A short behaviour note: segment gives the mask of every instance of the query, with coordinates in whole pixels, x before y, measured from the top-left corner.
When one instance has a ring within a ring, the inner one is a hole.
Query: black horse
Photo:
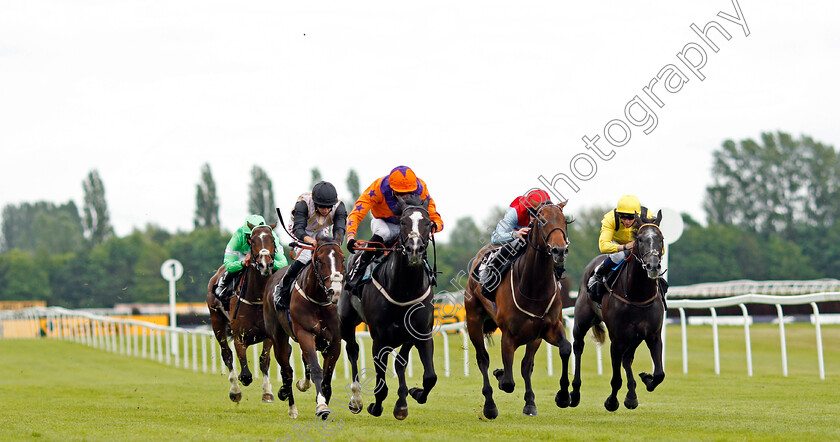
[[[373,340],[372,351],[376,375],[375,402],[368,405],[368,412],[375,416],[381,416],[382,404],[388,393],[385,376],[389,355],[395,348],[401,347],[395,359],[396,373],[399,379],[398,397],[393,412],[397,419],[405,419],[408,414],[406,397],[409,393],[417,402],[423,404],[437,380],[433,364],[433,347],[432,332],[434,308],[430,273],[426,270],[426,251],[432,229],[428,210],[429,200],[421,200],[416,197],[410,197],[400,203],[400,232],[398,241],[386,258],[372,273],[370,282],[362,287],[361,299],[345,290],[340,297],[338,306],[342,340],[346,340],[346,351],[352,367],[352,379],[349,409],[355,413],[360,412],[362,407],[361,390],[357,364],[359,347],[355,339],[355,328],[362,320],[368,325]],[[424,368],[423,388],[406,388],[405,371],[411,347],[417,347]]]
[[[603,254],[592,260],[585,269],[575,307],[574,339],[575,371],[571,396],[571,406],[578,406],[580,399],[580,368],[586,332],[591,328],[598,343],[604,343],[605,337],[602,321],[606,326],[611,340],[610,351],[612,366],[611,393],[603,405],[609,411],[616,411],[619,405],[616,395],[622,384],[620,369],[623,364],[626,373],[628,390],[623,404],[630,410],[639,406],[635,390],[636,384],[631,368],[637,346],[643,341],[648,345],[654,366],[654,374],[639,373],[648,391],[653,391],[664,379],[665,375],[662,362],[662,346],[661,333],[665,310],[664,299],[658,279],[662,276],[661,259],[664,248],[664,238],[659,226],[662,216],[660,211],[655,219],[641,219],[636,215],[635,244],[630,254],[621,267],[612,283],[607,283],[608,294],[603,297],[601,311],[597,309],[589,298],[587,283],[595,267],[606,258]]]

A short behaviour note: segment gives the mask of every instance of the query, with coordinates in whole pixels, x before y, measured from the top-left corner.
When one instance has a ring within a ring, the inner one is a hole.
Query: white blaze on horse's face
[[[330,287],[333,291],[333,293],[337,294],[341,293],[342,289],[343,281],[343,275],[338,269],[338,264],[339,260],[336,256],[336,250],[330,250],[327,258],[330,266]]]
[[[414,253],[420,250],[422,245],[420,232],[419,227],[420,220],[422,220],[424,216],[420,211],[416,211],[409,216],[412,222],[411,231],[408,236],[410,243],[411,248]]]

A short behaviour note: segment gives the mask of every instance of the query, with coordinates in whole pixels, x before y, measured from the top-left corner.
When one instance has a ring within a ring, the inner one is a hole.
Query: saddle
[[[523,246],[521,246],[511,251],[509,247],[503,246],[492,250],[485,254],[480,264],[473,269],[472,278],[477,281],[482,285],[482,295],[486,298],[495,302],[495,294],[504,276],[518,259],[524,254],[527,248]],[[491,269],[495,269],[499,276],[498,280],[489,280],[482,281],[481,274],[482,269],[486,269],[488,276]]]

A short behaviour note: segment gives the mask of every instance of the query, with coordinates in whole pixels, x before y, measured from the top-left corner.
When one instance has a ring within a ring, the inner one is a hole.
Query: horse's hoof
[[[290,418],[295,419],[298,417],[298,411],[296,405],[291,405],[289,409],[289,413],[288,413]]]
[[[272,403],[274,402],[274,398],[273,394],[269,393],[264,393],[262,397],[262,401],[266,403]]]
[[[511,393],[514,392],[515,388],[515,383],[511,381],[509,382],[505,382],[500,380],[499,385],[499,389],[507,393]]]
[[[569,405],[572,407],[576,407],[579,405],[580,401],[580,392],[576,391],[572,391],[570,397],[571,400]]]
[[[523,409],[523,414],[529,416],[537,416],[537,409],[535,405],[533,404],[526,404],[524,408]]]
[[[315,416],[320,419],[326,421],[329,417],[331,413],[331,410],[325,405],[318,405],[316,408]]]
[[[661,383],[661,379],[656,383],[654,376],[650,374],[646,373],[640,373],[639,376],[645,385],[648,392],[654,391],[657,386]]]
[[[353,399],[352,398],[349,404],[348,403],[348,408],[351,413],[355,414],[359,414],[362,410],[363,404],[361,400],[357,401]]]
[[[305,380],[301,379],[296,382],[296,386],[299,391],[303,392],[307,391],[310,387],[311,386],[311,382],[307,379]]]
[[[409,390],[409,394],[413,398],[420,404],[425,404],[427,399],[427,398],[424,394],[424,390],[421,388],[414,387],[410,389]]]
[[[495,369],[492,374],[499,380],[504,376],[504,369]]]
[[[626,397],[624,403],[625,407],[628,409],[634,409],[638,407],[638,401],[636,397]]]
[[[566,408],[570,406],[570,398],[569,393],[559,390],[556,394],[555,398],[555,402],[558,407],[562,408]]]
[[[382,407],[380,404],[372,403],[370,403],[367,409],[369,413],[370,414],[375,417],[377,417],[381,416],[382,412]]]
[[[241,374],[238,379],[243,386],[247,386],[251,384],[253,380],[252,376],[250,374],[246,375],[245,374]]]
[[[286,401],[290,397],[291,393],[290,389],[286,389],[285,387],[281,387],[278,391],[277,395],[278,399],[282,401]]]
[[[395,418],[398,420],[402,420],[406,419],[408,415],[408,411],[407,406],[395,406],[393,413]]]
[[[489,404],[485,404],[483,411],[484,416],[488,419],[494,419],[499,416],[498,415],[498,410],[494,402]]]
[[[229,396],[232,401],[237,403],[241,401],[242,396],[241,392],[239,393],[230,393]]]
[[[617,410],[619,406],[619,402],[618,402],[617,398],[611,396],[605,401],[604,405],[607,411],[613,412]]]

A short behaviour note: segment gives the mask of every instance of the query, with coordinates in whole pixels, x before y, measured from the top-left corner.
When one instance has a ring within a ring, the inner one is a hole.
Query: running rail
[[[116,318],[56,307],[37,307],[23,310],[0,311],[0,338],[28,338],[43,337],[69,340],[111,352],[154,360],[177,367],[210,373],[227,372],[218,351],[214,350],[216,343],[212,331],[163,326],[141,321]],[[748,376],[753,376],[753,370],[750,331],[751,318],[746,309],[747,304],[775,305],[779,321],[782,368],[783,375],[788,376],[785,324],[783,310],[784,305],[810,305],[813,311],[811,318],[815,328],[818,367],[820,379],[826,379],[820,316],[817,302],[840,302],[840,290],[803,295],[778,295],[748,294],[716,299],[686,300],[668,300],[668,309],[678,311],[681,333],[683,373],[688,373],[687,324],[685,309],[709,309],[711,316],[713,337],[715,374],[720,374],[720,350],[717,308],[739,306],[743,317]],[[450,334],[457,333],[461,335],[463,352],[463,373],[468,377],[470,367],[469,356],[470,346],[465,322],[442,324],[435,332],[441,336],[444,356],[444,376],[449,377],[452,371],[449,338]],[[357,332],[356,337],[360,347],[360,369],[366,369],[366,340],[370,339],[369,332]],[[571,330],[574,323],[574,307],[566,307],[562,312],[567,329]],[[554,375],[553,347],[546,344],[548,376]],[[259,346],[253,346],[254,376],[261,376],[258,367]],[[596,345],[598,374],[603,374],[601,347]],[[293,346],[291,361],[293,369],[300,358],[300,350],[295,351]],[[344,350],[343,354],[345,379],[350,377],[348,359]],[[409,355],[407,376],[413,376],[413,358]],[[275,365],[278,381],[281,376]],[[664,344],[666,327],[663,327]]]

